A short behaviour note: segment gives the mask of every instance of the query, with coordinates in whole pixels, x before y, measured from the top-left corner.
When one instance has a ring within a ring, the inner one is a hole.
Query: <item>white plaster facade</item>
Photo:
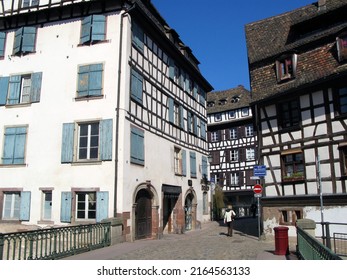
[[[153,212],[151,230],[146,237],[155,237],[165,232],[178,232],[174,226],[185,229],[185,198],[192,193],[194,208],[193,228],[210,218],[207,193],[203,194],[200,183],[202,176],[203,157],[207,156],[207,142],[201,134],[202,123],[206,121],[206,106],[204,101],[192,98],[169,77],[169,66],[162,61],[144,44],[145,51],[139,53],[133,45],[132,32],[133,21],[138,19],[136,12],[144,8],[148,14],[148,7],[141,3],[131,8],[130,2],[121,7],[121,1],[99,1],[106,4],[100,6],[93,0],[91,12],[83,15],[72,7],[81,1],[66,2],[67,10],[56,6],[40,7],[48,3],[43,0],[37,9],[32,9],[29,14],[41,13],[38,18],[26,16],[27,11],[19,10],[15,15],[18,19],[17,25],[5,28],[6,14],[0,31],[5,33],[4,53],[0,60],[0,77],[5,77],[42,72],[40,102],[0,106],[0,155],[4,153],[6,139],[4,135],[6,127],[27,126],[24,160],[23,164],[0,164],[0,203],[1,217],[0,232],[3,224],[36,225],[40,227],[76,224],[80,222],[96,222],[95,218],[82,220],[76,217],[78,192],[107,192],[107,211],[101,218],[118,217],[122,219],[127,240],[134,240],[136,236],[136,193],[146,185],[150,193]],[[76,159],[78,134],[74,133],[74,160],[70,163],[62,163],[63,124],[74,123],[76,131],[79,124],[87,122],[100,122],[111,119],[111,159],[101,160],[99,156],[97,160],[81,161]],[[78,74],[79,65],[99,64],[103,66],[101,96],[79,99],[76,92],[79,85]],[[152,41],[162,53],[169,53],[171,59],[178,61],[179,67],[191,76],[201,89],[206,91],[212,88],[196,68],[185,59],[183,54],[173,46],[163,31],[157,42]],[[81,26],[82,19],[94,13],[106,15],[106,38],[100,42],[84,45],[80,43]],[[23,55],[13,55],[15,31],[22,26],[21,19],[29,19],[30,26],[36,26],[35,52]],[[7,219],[4,210],[6,204],[5,197],[7,193],[20,193],[21,191],[30,193],[28,218],[21,220],[15,217]],[[164,185],[175,186],[180,189],[170,213],[179,212],[179,217],[169,231],[163,222]],[[143,147],[144,163],[140,165],[131,163],[131,130],[134,126],[143,132]],[[131,70],[134,65],[143,76],[143,100],[152,101],[139,106],[131,100]],[[165,98],[172,98],[184,107],[184,127],[179,128],[169,122],[170,108],[166,106]],[[185,150],[188,156],[185,174],[175,174],[174,147]],[[72,192],[71,221],[67,223],[62,221],[62,196],[63,192]],[[199,118],[199,134],[193,135],[188,132],[188,112],[194,112]],[[46,190],[52,193],[50,219],[43,219],[43,194]],[[194,152],[196,156],[195,167],[198,173],[191,178],[189,152]],[[140,26],[146,39],[151,39],[151,23]],[[60,12],[62,18],[56,18],[53,9]],[[156,69],[156,75],[149,71],[151,67]],[[73,17],[68,16],[72,11],[76,11]],[[41,15],[47,15],[46,20],[41,19]],[[160,14],[153,14],[161,20]],[[62,1],[51,1],[55,4]]]

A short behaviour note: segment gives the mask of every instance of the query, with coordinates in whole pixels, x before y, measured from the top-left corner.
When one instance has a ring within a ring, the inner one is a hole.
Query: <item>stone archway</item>
[[[184,204],[185,222],[185,230],[187,231],[196,229],[197,219],[196,221],[197,214],[196,216],[197,203],[196,194],[194,190],[195,189],[190,188],[187,192],[185,196]]]
[[[132,221],[132,240],[151,238],[157,238],[159,234],[159,227],[158,198],[157,193],[155,189],[150,183],[146,182],[137,186],[133,196]]]

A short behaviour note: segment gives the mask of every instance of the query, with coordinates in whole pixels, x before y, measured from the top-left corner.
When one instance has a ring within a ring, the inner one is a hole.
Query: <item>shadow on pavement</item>
[[[256,218],[248,217],[242,218],[236,218],[234,222],[233,227],[234,231],[238,231],[242,234],[258,237],[258,219]],[[227,235],[227,228],[223,220],[219,220],[218,222],[221,227],[223,229],[220,234],[221,235]]]

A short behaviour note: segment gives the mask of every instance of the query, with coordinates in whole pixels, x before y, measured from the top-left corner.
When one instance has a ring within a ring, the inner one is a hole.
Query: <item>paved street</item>
[[[274,255],[275,243],[273,239],[258,241],[257,219],[247,218],[235,220],[233,237],[229,237],[225,234],[227,230],[226,226],[217,222],[209,222],[202,224],[201,230],[190,231],[183,234],[165,234],[161,240],[141,240],[129,243],[123,243],[108,247],[65,258],[65,260],[133,260],[167,260],[171,259],[176,260],[188,259],[195,260],[224,260],[228,259],[235,260],[289,260],[296,259],[293,253],[295,249],[295,239],[290,239],[290,248],[291,254],[286,256]]]

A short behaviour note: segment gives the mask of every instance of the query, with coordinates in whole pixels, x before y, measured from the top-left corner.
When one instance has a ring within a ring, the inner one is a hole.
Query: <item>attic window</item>
[[[208,107],[214,107],[215,106],[215,102],[213,101],[209,101],[207,104]]]
[[[295,78],[296,72],[297,59],[297,55],[295,54],[291,54],[293,55],[289,55],[283,56],[276,61],[276,69],[277,81],[279,82],[289,80]]]
[[[227,103],[227,99],[224,98],[219,100],[219,105],[225,105]]]
[[[240,100],[240,96],[236,95],[234,95],[231,100],[231,103],[236,103]]]
[[[347,34],[342,35],[344,36],[337,37],[337,44],[338,58],[340,62],[347,60]]]

